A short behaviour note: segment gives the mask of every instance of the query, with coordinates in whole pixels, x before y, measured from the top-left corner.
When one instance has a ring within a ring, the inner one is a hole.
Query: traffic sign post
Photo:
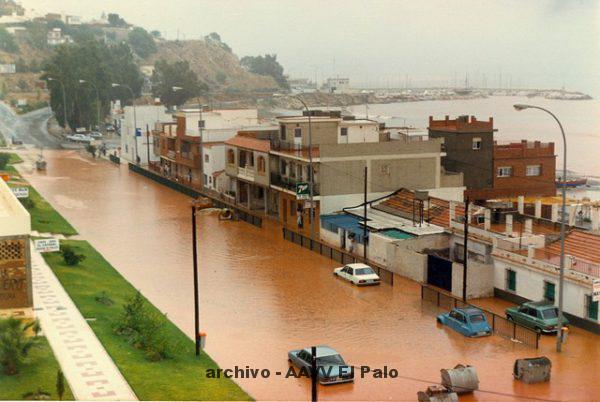
[[[29,188],[27,187],[12,187],[11,190],[15,197],[20,199],[29,197]]]
[[[309,199],[310,195],[309,187],[309,183],[303,182],[298,182],[296,185],[296,198],[299,200],[304,200]]]
[[[45,239],[39,239],[34,241],[35,250],[41,253],[44,252],[55,252],[60,250],[60,246],[59,239],[55,238],[47,238]]]

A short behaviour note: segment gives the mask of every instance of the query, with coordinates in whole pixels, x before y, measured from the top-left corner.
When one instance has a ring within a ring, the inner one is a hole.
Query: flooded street
[[[420,301],[420,289],[416,283],[397,278],[394,287],[384,284],[379,287],[359,289],[331,276],[336,263],[284,240],[279,229],[270,221],[261,230],[243,222],[223,222],[213,213],[202,213],[198,219],[201,314],[201,329],[207,333],[207,351],[222,368],[245,367],[270,369],[271,377],[267,379],[239,379],[235,380],[254,398],[262,400],[310,400],[310,380],[283,377],[288,369],[287,350],[318,344],[326,344],[338,350],[349,364],[396,368],[400,377],[392,379],[357,378],[355,383],[318,388],[322,400],[415,400],[417,391],[441,380],[439,370],[461,363],[477,366],[481,391],[460,400],[517,400],[527,396],[540,400],[581,400],[600,395],[600,337],[574,328],[560,357],[554,351],[555,337],[543,337],[540,351],[495,336],[483,339],[468,339],[435,323],[436,307]],[[47,173],[24,172],[26,177],[116,269],[189,335],[193,337],[193,315],[190,198],[105,161],[92,160],[73,151],[50,151],[45,153],[48,164]],[[512,380],[512,368],[515,358],[543,356],[553,360],[551,383],[528,385]],[[497,301],[484,300],[485,305],[500,311],[505,305]]]

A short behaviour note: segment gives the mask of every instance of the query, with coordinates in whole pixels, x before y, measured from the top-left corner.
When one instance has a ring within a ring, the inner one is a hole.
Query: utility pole
[[[197,235],[196,212],[196,206],[193,201],[191,205],[192,213],[192,237],[193,263],[194,307],[195,311],[194,318],[195,325],[194,330],[195,348],[195,352],[196,356],[200,356],[200,345],[199,322],[199,299],[198,276],[197,247]]]
[[[311,401],[316,402],[318,399],[317,390],[318,382],[318,378],[317,355],[317,350],[316,346],[311,346],[311,353],[312,357],[311,362]]]
[[[149,126],[147,123],[146,127],[147,145],[147,159],[148,167],[150,167],[150,133]]]
[[[468,258],[468,240],[469,218],[469,198],[467,197],[465,201],[464,227],[464,240],[463,263],[463,300],[466,304],[467,298],[467,280]]]
[[[363,233],[363,257],[365,264],[367,261],[367,182],[368,168],[369,167],[365,166],[364,171],[364,209],[363,214],[364,212]]]

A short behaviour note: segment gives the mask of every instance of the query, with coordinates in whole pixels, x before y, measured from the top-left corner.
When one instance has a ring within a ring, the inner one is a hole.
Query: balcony
[[[248,167],[248,166],[243,167],[239,166],[238,169],[237,176],[241,178],[242,179],[249,181],[254,181],[255,177],[255,171],[253,166]]]
[[[299,180],[292,178],[286,177],[276,173],[271,173],[271,185],[282,188],[291,192],[296,193],[296,189],[297,183],[304,183],[307,181]],[[320,193],[319,184],[315,182],[313,189],[313,195],[317,197]]]

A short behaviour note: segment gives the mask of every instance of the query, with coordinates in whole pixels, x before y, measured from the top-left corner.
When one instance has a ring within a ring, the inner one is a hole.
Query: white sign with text
[[[29,188],[27,187],[12,187],[11,189],[16,198],[28,198],[29,196]]]
[[[50,238],[46,239],[39,239],[34,241],[34,243],[36,251],[41,252],[53,252],[58,251],[60,250],[60,246],[59,239],[55,238]]]

